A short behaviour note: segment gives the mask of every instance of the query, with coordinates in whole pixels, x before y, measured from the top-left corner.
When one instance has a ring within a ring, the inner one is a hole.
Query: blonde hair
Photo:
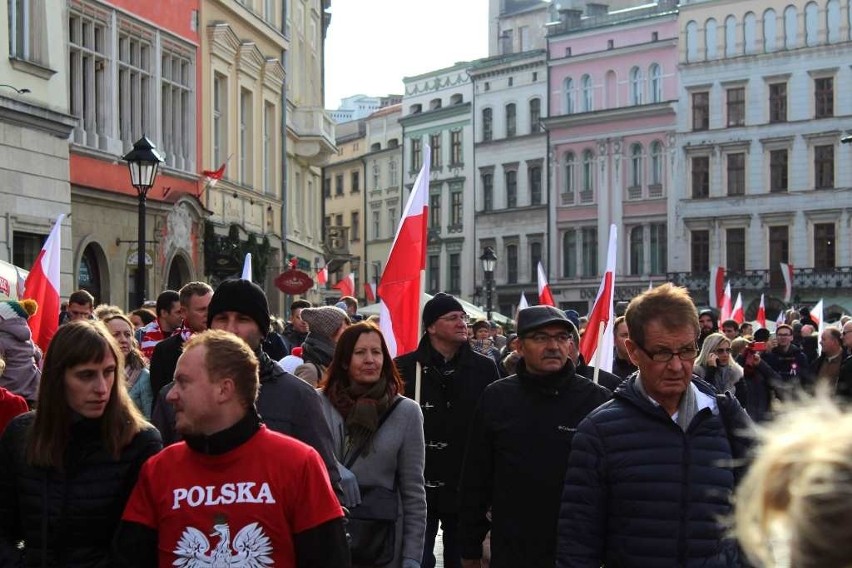
[[[798,568],[838,568],[852,566],[852,473],[852,414],[843,413],[830,399],[826,390],[820,390],[814,400],[787,409],[761,433],[762,446],[736,494],[735,527],[736,535],[749,557],[759,565],[774,566],[777,558],[789,555],[789,565]],[[778,553],[779,542],[789,548]]]
[[[207,330],[192,337],[183,345],[183,354],[196,347],[205,347],[204,361],[209,378],[213,383],[228,378],[234,382],[236,393],[246,407],[254,405],[258,396],[259,384],[259,364],[257,358],[251,348],[242,339],[231,333],[221,330]]]

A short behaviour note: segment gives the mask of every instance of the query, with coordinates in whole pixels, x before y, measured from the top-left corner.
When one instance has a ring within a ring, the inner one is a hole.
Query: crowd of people
[[[72,293],[59,316],[60,326],[44,354],[33,342],[26,320],[39,308],[30,300],[0,302],[0,566],[64,567],[245,566],[435,568],[438,537],[445,568],[744,566],[846,566],[852,554],[844,540],[852,466],[852,421],[841,409],[852,397],[852,317],[821,328],[804,311],[790,311],[773,332],[731,320],[719,323],[713,310],[697,310],[686,289],[666,283],[638,295],[614,322],[612,365],[585,361],[578,347],[588,321],[575,311],[537,305],[519,311],[513,332],[486,320],[471,320],[457,297],[439,292],[423,306],[421,341],[414,351],[392,358],[376,318],[361,318],[354,297],[324,307],[299,299],[290,303],[287,322],[272,315],[263,289],[247,280],[226,280],[215,288],[200,281],[160,293],[153,304],[127,313],[117,306],[100,305],[84,290]]]

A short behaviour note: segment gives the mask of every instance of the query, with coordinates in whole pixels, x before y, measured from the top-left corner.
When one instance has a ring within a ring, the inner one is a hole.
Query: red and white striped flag
[[[376,288],[376,284],[369,282],[364,282],[365,297],[369,303],[376,303],[376,294],[375,296]]]
[[[744,316],[743,303],[741,293],[739,293],[733,307],[730,318],[740,324],[744,322]]]
[[[761,294],[760,302],[756,317],[757,322],[761,328],[766,328],[766,315],[764,299],[764,294]]]
[[[324,265],[323,268],[319,269],[317,272],[316,278],[317,284],[321,286],[325,285],[328,281],[328,269],[327,265]]]
[[[731,319],[732,307],[732,299],[731,294],[730,283],[728,282],[725,286],[723,295],[720,306],[720,322]]]
[[[790,264],[780,263],[781,272],[784,280],[785,286],[785,291],[783,299],[785,303],[789,303],[792,297],[793,266]]]
[[[342,279],[332,287],[341,291],[341,296],[355,296],[355,286],[354,273],[350,272],[345,278]]]
[[[540,261],[539,260],[537,271],[539,305],[546,305],[555,307],[556,305],[552,295],[550,287],[548,283],[546,274]]]
[[[524,293],[525,292],[521,292],[521,293],[518,306],[518,310],[524,309],[528,307],[529,307],[529,305]]]
[[[725,268],[718,266],[711,267],[709,286],[708,289],[709,290],[708,299],[710,307],[720,309],[724,292]]]
[[[380,326],[392,357],[416,350],[420,335],[422,292],[422,274],[425,269],[431,148],[423,143],[422,165],[410,194],[378,287],[380,299]]]
[[[613,330],[614,318],[613,300],[615,283],[615,268],[617,252],[617,225],[611,224],[610,229],[606,270],[601,283],[593,308],[589,315],[587,330],[580,339],[580,351],[587,363],[607,372],[611,372],[613,360],[614,338]]]
[[[218,181],[222,179],[225,171],[227,162],[224,162],[218,169],[214,170],[202,170],[202,176],[205,178],[207,186],[214,187]]]
[[[821,298],[818,303],[811,308],[810,313],[811,318],[817,323],[817,330],[820,337],[825,328],[825,324],[823,312],[824,311],[823,304],[823,299]],[[817,340],[817,351],[818,355],[821,355],[822,349],[821,341]]]
[[[61,242],[60,231],[65,214],[60,214],[26,279],[23,298],[35,300],[38,305],[38,311],[29,317],[28,321],[31,331],[33,340],[45,353],[57,328],[60,309],[60,272]]]

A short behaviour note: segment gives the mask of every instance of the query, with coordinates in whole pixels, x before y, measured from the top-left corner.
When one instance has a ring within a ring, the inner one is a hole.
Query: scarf
[[[685,432],[688,428],[690,423],[698,412],[698,404],[696,398],[694,387],[690,382],[682,396],[678,406],[676,422],[681,429]],[[641,372],[636,374],[636,386],[639,391],[646,399],[650,398],[645,389],[642,383]]]
[[[344,419],[346,434],[346,453],[348,454],[352,449],[364,446],[363,455],[369,454],[372,444],[372,438],[378,428],[379,419],[389,407],[390,400],[387,381],[383,376],[379,381],[371,385],[363,385],[354,383],[350,381],[345,386],[341,381],[337,381],[332,389],[328,389],[327,394],[331,403]]]
[[[331,340],[319,335],[308,334],[302,346],[303,351],[302,356],[304,361],[320,365],[325,368],[331,363],[335,349],[335,345]]]

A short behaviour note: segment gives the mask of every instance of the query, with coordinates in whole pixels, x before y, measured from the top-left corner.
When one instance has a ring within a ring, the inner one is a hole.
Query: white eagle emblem
[[[208,553],[211,544],[203,532],[193,527],[186,527],[173,553],[178,557],[173,563],[173,566],[184,568],[266,568],[273,565],[273,560],[270,556],[272,549],[269,538],[265,535],[258,523],[254,522],[241,529],[236,535],[232,544],[230,538],[230,529],[227,523],[215,524],[211,536],[218,536],[219,540],[214,549]]]

